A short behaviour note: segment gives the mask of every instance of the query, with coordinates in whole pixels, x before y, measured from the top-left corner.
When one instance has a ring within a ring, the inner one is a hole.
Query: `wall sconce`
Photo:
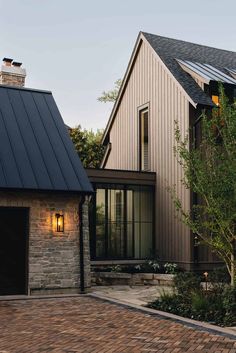
[[[64,232],[64,215],[57,213],[55,214],[56,220],[56,232]]]

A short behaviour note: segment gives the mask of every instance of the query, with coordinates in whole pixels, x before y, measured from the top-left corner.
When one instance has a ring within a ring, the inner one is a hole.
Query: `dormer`
[[[236,78],[236,70],[232,70],[226,69],[232,74],[230,75],[226,74],[225,72],[209,64],[177,59],[177,61],[183,70],[189,74],[194,79],[204,92],[208,94],[211,98],[214,104],[217,106],[219,105],[219,101],[218,84],[220,82],[224,85],[225,91],[227,96],[231,99],[235,98]]]
[[[228,69],[227,67],[227,70],[234,79],[236,79],[236,69]]]

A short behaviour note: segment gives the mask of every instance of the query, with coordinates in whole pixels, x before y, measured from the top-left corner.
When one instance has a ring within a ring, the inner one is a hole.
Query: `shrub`
[[[216,284],[207,291],[200,287],[200,282],[201,278],[195,274],[186,272],[187,273],[178,273],[175,277],[174,281],[177,289],[177,291],[171,294],[169,293],[162,293],[158,299],[148,305],[149,307],[179,315],[203,321],[214,323],[219,325],[234,326],[236,325],[236,287],[231,287],[226,284],[218,286]]]
[[[192,293],[191,299],[192,308],[193,312],[200,314],[207,311],[209,307],[208,306],[209,304],[207,296],[202,293],[204,292],[198,291],[200,292],[196,292]]]
[[[162,268],[158,261],[156,260],[150,260],[146,261],[143,265],[142,263],[142,272],[153,273],[158,273],[162,272]]]
[[[122,267],[119,265],[115,265],[111,267],[111,272],[121,272],[122,271]]]
[[[177,264],[173,263],[165,263],[163,267],[164,267],[164,270],[166,274],[175,274],[179,271],[178,266]]]
[[[229,283],[230,283],[230,277],[226,268],[224,267],[219,267],[210,272],[209,273],[208,278],[208,282],[210,282],[210,288],[211,292],[214,292],[219,295],[220,293],[222,296],[226,285]]]
[[[142,267],[142,266],[138,264],[139,265],[130,265],[122,266],[121,268],[121,272],[126,273],[139,273],[143,271],[141,271]]]
[[[230,325],[235,326],[236,324],[236,286],[233,287],[227,286],[224,291],[223,296],[223,306],[225,311],[224,324],[226,325]]]
[[[181,272],[177,274],[176,274],[174,278],[174,285],[179,295],[181,295],[187,297],[191,296],[191,293],[195,291],[199,291],[200,289],[201,278],[197,274],[190,272]]]
[[[156,260],[148,260],[143,263],[134,265],[135,264],[125,265],[119,265],[95,267],[94,270],[96,272],[113,272],[134,273],[166,273],[173,274],[177,272],[175,271],[179,271],[178,267],[176,264],[172,263],[167,263],[163,266]]]
[[[214,292],[209,292],[199,291],[201,292],[196,292],[192,294],[192,313],[191,317],[198,320],[210,322],[216,324],[222,324],[225,313],[222,303],[222,296],[218,292],[217,296]]]
[[[223,284],[230,283],[230,277],[226,267],[217,267],[219,268],[215,268],[213,271],[209,272],[208,281],[212,283],[221,283]]]
[[[191,312],[191,304],[189,303],[183,303],[182,297],[180,296],[176,293],[167,293],[163,292],[158,299],[148,304],[148,307],[163,311],[169,312],[177,315],[184,316],[189,316]]]

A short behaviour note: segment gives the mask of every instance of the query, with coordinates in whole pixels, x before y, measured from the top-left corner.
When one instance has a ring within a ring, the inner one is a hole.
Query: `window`
[[[212,100],[218,107],[219,105],[219,96],[217,95],[212,95]]]
[[[150,258],[153,253],[153,188],[149,186],[130,186],[109,184],[109,186],[97,185],[96,194],[96,201],[94,200],[93,210],[96,211],[91,213],[92,220],[95,220],[95,226],[91,232],[91,250],[92,258],[97,259],[141,259]]]
[[[139,114],[140,114],[139,118],[140,120],[139,125],[140,123],[140,170],[145,171],[149,170],[149,120],[149,114],[148,109],[143,109],[145,110],[141,110]]]
[[[124,190],[108,189],[110,190],[106,190],[107,196],[107,220],[106,218],[107,226],[107,243],[108,245],[107,252],[109,255],[109,257],[115,258],[124,257],[125,246],[124,237]]]
[[[105,228],[106,224],[105,221],[106,207],[105,209],[106,201],[106,197],[105,190],[103,189],[99,189],[98,191],[97,189],[96,200],[96,235],[97,239],[96,246],[96,252],[98,257],[105,257],[105,245],[106,247],[105,240]],[[95,215],[91,213],[91,219],[93,219]]]

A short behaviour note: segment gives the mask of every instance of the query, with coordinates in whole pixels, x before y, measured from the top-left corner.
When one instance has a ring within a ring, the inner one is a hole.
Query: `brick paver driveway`
[[[230,338],[196,330],[178,323],[109,303],[90,297],[76,297],[72,298],[8,301],[0,302],[0,353],[26,353],[30,352],[73,353],[79,352],[83,353],[96,352],[104,353],[113,352],[119,353],[130,352],[141,353],[156,352],[160,353],[181,352],[214,352],[231,353],[236,352],[236,342]]]

